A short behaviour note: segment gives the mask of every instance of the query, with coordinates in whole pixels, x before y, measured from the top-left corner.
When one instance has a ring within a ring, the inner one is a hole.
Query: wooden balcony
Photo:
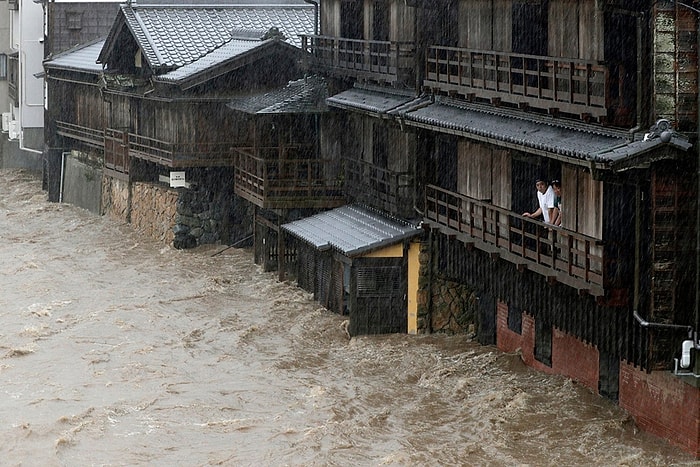
[[[414,65],[415,48],[412,42],[378,41],[350,39],[337,37],[313,35],[302,35],[302,49],[310,53],[315,57],[316,65],[324,71],[342,77],[349,77],[361,80],[368,80],[380,83],[397,84],[412,84],[408,80],[412,80]]]
[[[368,162],[350,159],[345,159],[345,192],[355,200],[381,210],[403,217],[412,217],[414,202],[414,174],[409,172],[398,172],[382,169]]]
[[[105,153],[119,154],[119,157],[133,157],[154,162],[158,164],[174,168],[221,166],[231,166],[233,162],[232,148],[238,143],[228,142],[211,142],[189,143],[170,142],[115,129],[107,128],[105,132]]]
[[[488,252],[494,257],[500,257],[517,265],[520,270],[528,269],[545,276],[551,281],[561,282],[597,297],[603,296],[605,291],[604,263],[616,259],[604,257],[604,247],[600,240],[527,218],[484,201],[478,200],[430,185],[425,188],[425,222],[440,229],[449,235],[454,235],[466,244]]]
[[[239,148],[234,150],[234,189],[236,194],[262,208],[269,209],[314,208],[332,208],[345,204],[341,181],[336,178],[330,179],[326,174],[326,166],[332,161],[310,158],[298,158],[292,157],[298,147],[269,147],[265,148]]]
[[[430,46],[426,58],[426,77],[423,85],[438,91],[451,94],[455,93],[470,98],[488,99],[496,103],[500,102],[544,110],[554,113],[560,112],[581,117],[585,119],[596,118],[602,121],[607,118],[611,103],[608,96],[609,82],[608,68],[599,61],[570,59],[438,46]]]
[[[103,129],[97,129],[62,121],[56,121],[56,130],[58,135],[78,141],[79,141],[91,147],[102,149],[104,145],[105,138]]]

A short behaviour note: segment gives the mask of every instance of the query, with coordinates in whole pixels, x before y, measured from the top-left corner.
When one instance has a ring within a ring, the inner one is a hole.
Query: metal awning
[[[334,249],[348,257],[353,257],[395,244],[419,235],[423,230],[404,221],[387,216],[369,208],[358,205],[347,205],[336,209],[282,225],[282,230],[322,251],[330,249]]]

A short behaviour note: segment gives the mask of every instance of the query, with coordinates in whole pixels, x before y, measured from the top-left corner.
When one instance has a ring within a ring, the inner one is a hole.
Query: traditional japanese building
[[[698,9],[689,2],[562,0],[345,1],[320,0],[320,32],[304,37],[303,47],[313,55],[312,67],[329,80],[329,124],[321,128],[321,140],[339,142],[328,150],[345,161],[346,196],[398,218],[420,222],[425,232],[416,313],[408,327],[422,333],[442,328],[438,302],[445,287],[461,291],[465,313],[475,311],[474,327],[480,341],[510,352],[520,349],[524,362],[543,371],[569,376],[627,409],[641,426],[700,456],[699,321],[697,288],[698,156]],[[561,183],[561,225],[551,225],[522,215],[537,209],[536,179]]]
[[[247,157],[258,157],[261,150],[278,155],[289,152],[280,146],[291,131],[270,132],[277,122],[265,127],[249,114],[228,107],[231,101],[283,88],[303,76],[299,34],[313,32],[314,11],[311,5],[143,5],[122,4],[106,37],[50,58],[45,64],[49,102],[46,123],[49,194],[51,200],[67,200],[122,219],[180,249],[206,243],[235,243],[250,233],[250,225],[245,225],[249,205],[234,195],[234,168],[238,162],[249,164]]]
[[[698,306],[698,6],[693,2],[637,0],[310,0],[304,5],[187,7],[123,4],[106,38],[52,57],[45,63],[49,107],[46,123],[49,197],[57,201],[72,195],[71,182],[85,190],[94,181],[94,192],[76,198],[96,200],[95,210],[115,215],[180,248],[215,242],[236,244],[251,235],[257,262],[308,289],[326,308],[349,316],[349,334],[388,332],[464,332],[508,352],[520,351],[524,363],[545,372],[568,376],[627,409],[640,426],[700,457],[700,313]],[[536,179],[561,185],[560,224],[524,215],[537,210]]]

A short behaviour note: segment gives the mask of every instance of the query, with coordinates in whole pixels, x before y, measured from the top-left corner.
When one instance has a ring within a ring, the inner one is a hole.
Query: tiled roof
[[[257,40],[245,40],[233,39],[222,46],[202,57],[194,61],[169,72],[159,75],[156,79],[160,81],[177,81],[185,79],[232,59],[263,45],[265,41]]]
[[[328,105],[336,108],[360,110],[373,113],[382,114],[401,106],[405,105],[414,101],[415,97],[412,93],[397,91],[386,89],[377,89],[373,87],[366,87],[358,86],[335,95],[327,99]]]
[[[290,82],[283,88],[263,94],[236,99],[230,102],[227,106],[232,109],[252,114],[291,113],[318,113],[327,111],[325,100],[328,95],[327,83],[321,78],[314,75],[303,79]]]
[[[45,61],[44,66],[50,69],[62,69],[98,73],[102,73],[102,66],[96,63],[97,58],[106,40],[102,39],[90,43],[84,44],[72,49],[57,55],[52,58]]]
[[[520,112],[501,111],[470,104],[438,99],[435,103],[402,110],[398,113],[408,126],[418,126],[438,130],[442,129],[448,132],[528,151],[560,156],[606,164],[614,164],[622,159],[634,157],[652,150],[662,143],[659,139],[637,140],[633,141],[628,133],[585,124],[565,123],[559,119],[531,115]],[[670,143],[679,149],[685,150],[691,146],[680,137],[674,137]]]
[[[312,5],[142,5],[132,4],[120,6],[126,22],[137,41],[146,59],[153,69],[164,68],[177,68],[193,62],[209,54],[227,44],[241,31],[266,31],[276,27],[288,43],[301,47],[300,34],[314,34],[314,10]]]
[[[421,233],[421,229],[399,220],[387,217],[373,210],[357,205],[347,205],[342,207],[293,222],[282,225],[282,229],[320,250],[324,250],[332,248],[349,257],[357,256],[384,247],[393,245],[409,238],[415,237]]]

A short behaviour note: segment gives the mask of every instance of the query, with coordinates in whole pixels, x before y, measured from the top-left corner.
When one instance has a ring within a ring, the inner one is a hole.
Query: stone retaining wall
[[[175,214],[179,196],[177,190],[166,186],[140,182],[132,183],[130,221],[135,230],[144,233],[150,237],[168,244],[172,244],[174,237]]]
[[[439,332],[453,334],[462,333],[474,334],[477,316],[477,299],[472,289],[464,285],[446,278],[433,269],[430,259],[430,245],[428,241],[423,241],[420,246],[419,261],[419,278],[417,304],[417,323],[418,333]]]
[[[192,183],[190,188],[172,188],[164,184],[147,182],[130,182],[107,176],[103,178],[102,199],[103,213],[127,223],[131,223],[135,229],[155,239],[180,249],[193,247],[204,244],[230,244],[249,233],[252,206],[234,196],[230,180],[220,174],[204,172],[197,181]]]

